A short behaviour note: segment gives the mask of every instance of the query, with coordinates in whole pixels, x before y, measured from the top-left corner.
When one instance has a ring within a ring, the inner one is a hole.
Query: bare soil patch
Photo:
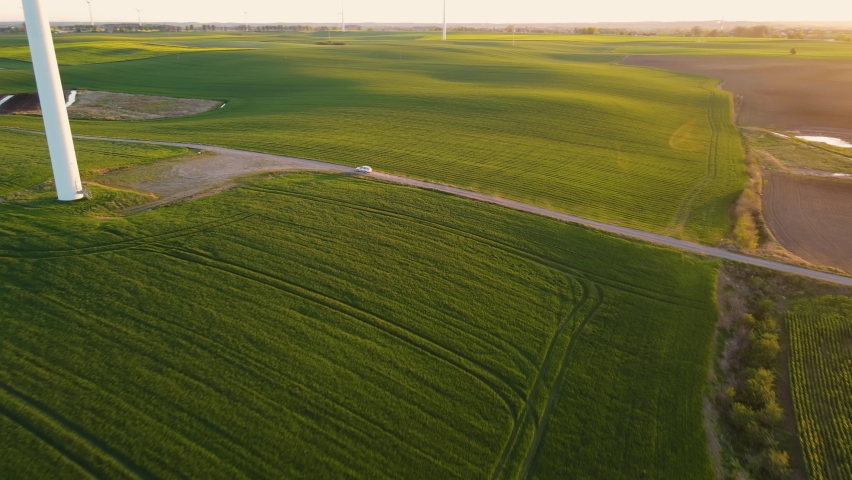
[[[748,57],[681,56],[629,56],[622,64],[659,68],[678,72],[719,78],[724,80],[724,89],[743,98],[738,120],[739,124],[745,126],[757,126],[771,129],[828,135],[852,142],[852,87],[852,61],[838,60],[819,60],[792,58]]]
[[[852,274],[852,195],[852,181],[800,176],[774,172],[767,174],[768,182],[764,189],[763,203],[764,217],[770,229],[780,244],[793,253],[810,262],[839,269]]]
[[[68,109],[70,118],[87,119],[116,120],[142,120],[193,115],[212,110],[221,106],[223,102],[211,100],[178,98],[105,92],[89,91],[78,91],[77,102]]]
[[[69,117],[76,119],[105,120],[146,120],[194,115],[212,110],[221,106],[223,102],[213,100],[180,98],[81,90],[77,92],[76,102],[68,108]],[[17,94],[0,108],[0,113],[37,115],[41,114],[38,95],[34,93]],[[70,92],[66,92],[67,99]]]
[[[351,172],[352,168],[307,160],[250,152],[237,151],[212,147],[203,147],[205,152],[190,160],[185,157],[126,169],[118,169],[107,172],[97,177],[97,183],[107,186],[154,194],[157,198],[155,202],[129,209],[129,213],[187,199],[195,198],[236,186],[242,177],[269,172],[296,171],[316,171]]]

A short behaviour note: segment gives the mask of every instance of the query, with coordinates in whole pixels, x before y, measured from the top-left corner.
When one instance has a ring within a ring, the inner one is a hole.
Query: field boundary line
[[[706,256],[745,264],[847,286],[852,286],[852,277],[820,271],[751,256],[664,235],[602,222],[508,199],[451,186],[414,179],[398,175],[375,172],[368,177],[378,178],[394,183],[447,193],[453,195],[498,205],[515,210],[525,212],[591,228],[616,235]],[[73,138],[105,141],[148,144],[203,149],[214,149],[224,153],[261,153],[282,159],[299,160],[293,157],[214,146],[208,146],[190,143],[141,140],[77,135]],[[352,167],[312,160],[301,159],[308,165],[325,165],[338,171],[342,168]],[[8,127],[0,127],[4,130],[44,135],[44,132]]]

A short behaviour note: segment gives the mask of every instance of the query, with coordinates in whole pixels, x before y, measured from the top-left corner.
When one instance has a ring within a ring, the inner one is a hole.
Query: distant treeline
[[[615,35],[648,36],[723,37],[797,39],[817,39],[841,41],[852,41],[852,31],[829,31],[818,29],[777,29],[764,25],[746,27],[740,26],[727,30],[722,28],[710,30],[697,26],[689,30],[634,30],[626,28],[601,28],[597,27],[551,28],[509,25],[505,27],[501,26],[474,27],[464,26],[454,26],[447,29],[452,32],[497,33],[509,32],[541,34]],[[295,32],[338,31],[340,26],[280,25],[231,25],[227,26],[212,24],[191,25],[186,26],[159,24],[129,24],[106,24],[93,27],[89,25],[76,25],[53,27],[53,32],[62,32],[87,33],[91,32],[108,33],[224,31],[280,32]],[[370,27],[366,31],[441,31],[440,27],[395,28],[391,27],[376,28]],[[0,34],[20,34],[26,32],[25,24],[18,26],[0,27]],[[365,30],[359,25],[346,25],[346,30],[357,31]]]
[[[774,29],[765,25],[757,25],[759,26],[746,27],[740,26],[736,27],[731,30],[706,30],[697,26],[691,29],[685,36],[700,37],[737,37],[742,38],[813,39],[834,39],[838,41],[852,41],[852,35],[844,33],[832,32],[819,29]]]

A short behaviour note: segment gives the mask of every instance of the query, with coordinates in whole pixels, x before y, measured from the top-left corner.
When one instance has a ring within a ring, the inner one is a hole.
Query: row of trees
[[[774,318],[778,312],[772,300],[764,299],[753,314],[746,314],[732,326],[730,342],[735,346],[724,363],[727,380],[717,397],[717,404],[723,421],[730,435],[729,440],[737,457],[731,465],[735,471],[747,471],[750,478],[773,479],[788,479],[791,473],[788,454],[780,445],[779,436],[783,434],[784,411],[777,399],[776,376],[780,346],[778,326]]]

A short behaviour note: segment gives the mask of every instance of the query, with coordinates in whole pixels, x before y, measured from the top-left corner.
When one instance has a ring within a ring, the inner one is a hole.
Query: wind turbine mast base
[[[49,23],[40,0],[22,0],[28,39],[43,118],[58,199],[62,201],[72,201],[84,198],[85,194],[80,178],[78,165],[66,107],[66,102],[61,80]]]

